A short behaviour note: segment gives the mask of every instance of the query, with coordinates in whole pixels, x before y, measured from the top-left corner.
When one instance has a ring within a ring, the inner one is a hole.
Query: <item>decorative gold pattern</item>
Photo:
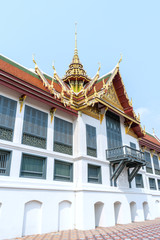
[[[147,148],[146,146],[145,146],[141,146],[141,149],[144,153]]]
[[[97,107],[98,106],[90,107],[90,106],[82,110],[82,113],[86,113],[85,114],[90,116],[98,120],[99,120],[100,112]]]
[[[125,133],[128,134],[131,127],[133,123],[134,122],[130,121],[129,125],[125,127]]]
[[[39,76],[43,83],[43,84],[50,92],[54,97],[59,99],[64,106],[68,106],[75,110],[80,111],[90,116],[100,120],[101,124],[104,118],[104,114],[99,110],[105,106],[123,116],[130,121],[139,125],[141,130],[141,133],[145,134],[145,130],[143,130],[140,124],[140,116],[135,114],[132,107],[132,98],[130,102],[127,94],[122,78],[119,71],[119,65],[122,60],[122,55],[114,70],[103,78],[103,80],[99,80],[99,72],[101,67],[100,64],[97,73],[93,79],[87,76],[86,72],[83,68],[83,66],[80,62],[78,54],[77,45],[77,30],[75,30],[75,46],[74,55],[71,63],[64,77],[60,78],[57,73],[54,64],[53,65],[54,74],[51,83],[46,79],[38,67],[33,56],[33,61],[35,64],[35,71]],[[127,100],[133,114],[133,117],[132,117],[125,113],[123,108],[121,105],[113,84],[113,80],[117,74],[118,73],[122,83],[124,91],[124,94]],[[130,126],[126,128],[127,133],[135,137],[134,133]],[[54,82],[57,81],[59,85],[61,90],[57,91]],[[101,106],[101,108],[98,108],[98,102]]]
[[[54,115],[56,111],[56,107],[55,109],[54,107],[50,109],[51,120],[51,124],[52,123]]]
[[[100,122],[101,125],[104,118],[105,114],[108,109],[108,107],[106,107],[104,111],[104,113],[100,113],[100,118],[99,116]]]
[[[128,132],[128,127],[125,127],[125,132],[127,132],[127,134],[137,139],[138,137],[137,136],[132,129],[131,127]]]
[[[155,152],[155,150],[150,150],[150,152],[153,159],[153,156]]]
[[[24,103],[26,98],[26,95],[21,95],[23,96],[19,97],[20,109],[20,113],[21,113],[23,106]]]
[[[113,83],[110,85],[109,86],[106,94],[103,98],[103,99],[110,103],[114,106],[119,108],[119,109],[123,110],[123,109],[118,99],[118,97],[114,88]]]

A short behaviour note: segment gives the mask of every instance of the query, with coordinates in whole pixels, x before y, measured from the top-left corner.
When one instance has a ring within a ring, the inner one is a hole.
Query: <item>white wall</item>
[[[160,201],[160,195],[159,191],[150,191],[148,184],[148,176],[160,179],[159,177],[152,174],[146,174],[145,170],[140,170],[143,176],[144,184],[144,189],[136,189],[134,180],[132,183],[132,188],[129,190],[127,170],[125,168],[118,180],[118,187],[111,187],[110,182],[109,163],[106,159],[107,140],[106,125],[105,117],[101,125],[99,121],[84,114],[79,114],[77,118],[70,115],[59,110],[56,111],[55,116],[73,123],[73,156],[55,152],[53,152],[54,119],[51,124],[50,112],[49,114],[50,107],[33,99],[27,97],[25,104],[29,105],[47,113],[48,113],[47,149],[41,149],[34,147],[21,144],[22,133],[23,125],[24,107],[23,108],[21,114],[19,110],[20,106],[17,101],[17,109],[14,136],[14,142],[0,140],[0,149],[12,151],[12,159],[10,171],[10,176],[0,176],[0,239],[18,237],[22,236],[23,232],[23,224],[25,204],[31,201],[41,202],[41,206],[38,211],[42,216],[39,231],[42,233],[57,231],[60,229],[72,228],[79,229],[93,229],[95,226],[95,203],[101,203],[103,207],[98,209],[97,204],[97,216],[101,214],[99,224],[102,226],[112,226],[115,224],[114,203],[118,201],[121,203],[121,208],[119,222],[123,224],[131,222],[130,203],[134,200],[137,208],[135,221],[144,221],[143,202],[147,202],[149,207],[149,213],[148,218],[153,219],[157,216],[156,209],[158,205],[155,201]],[[29,153],[38,156],[46,157],[47,161],[46,179],[20,178],[20,171],[22,153]],[[53,180],[54,166],[54,159],[70,162],[74,164],[73,173],[73,182],[62,182]],[[86,123],[96,127],[97,139],[97,158],[87,156],[86,149]],[[88,164],[101,166],[102,184],[96,184],[88,183]],[[124,119],[121,117],[121,122],[122,140],[124,145],[128,145],[133,141],[139,150],[137,139],[125,134]],[[19,94],[6,88],[1,85],[0,94],[18,101]],[[71,216],[68,222],[69,225],[65,225],[66,220],[68,213]],[[58,219],[63,219],[60,223]]]

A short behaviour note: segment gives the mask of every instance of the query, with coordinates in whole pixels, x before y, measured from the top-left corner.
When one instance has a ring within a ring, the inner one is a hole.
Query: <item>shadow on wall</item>
[[[121,208],[121,204],[122,206],[121,202],[118,201],[114,203],[114,208],[115,220],[115,224],[120,224],[121,222],[122,215]]]
[[[0,203],[0,214],[1,216],[1,211],[2,203]]]
[[[160,201],[158,200],[156,200],[155,203],[155,218],[159,218],[160,216]]]
[[[60,202],[59,204],[58,221],[58,231],[64,230],[73,229],[73,217],[72,210],[71,206],[72,208],[72,203],[69,201],[65,201],[67,200]]]
[[[99,227],[103,226],[103,211],[104,203],[100,202],[96,202],[94,205],[95,220],[95,227]]]
[[[144,220],[149,220],[150,218],[149,213],[149,209],[148,202],[144,201],[146,202],[143,202],[143,208],[144,216]]]
[[[131,202],[130,203],[130,208],[131,218],[131,222],[134,222],[136,218],[137,214],[137,206],[135,202],[133,201]]]
[[[26,203],[25,202],[24,212],[23,225],[22,236],[30,235],[35,234],[39,234],[41,233],[41,229],[42,213],[42,203],[34,200],[35,201],[30,201]]]

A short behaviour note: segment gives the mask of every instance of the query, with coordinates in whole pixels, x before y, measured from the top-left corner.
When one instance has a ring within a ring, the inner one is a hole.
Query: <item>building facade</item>
[[[79,59],[76,45],[72,62],[63,78],[59,77],[54,67],[54,74],[52,78],[42,73],[34,59],[35,71],[29,70],[4,56],[0,56],[0,239],[17,237],[40,233],[44,233],[69,229],[92,229],[99,226],[105,227],[137,221],[141,221],[160,217],[160,170],[159,166],[160,140],[154,135],[148,134],[141,126],[139,117],[135,114],[132,104],[127,95],[119,69],[119,64],[109,73],[101,77],[99,75],[100,68],[93,79],[88,77]]]

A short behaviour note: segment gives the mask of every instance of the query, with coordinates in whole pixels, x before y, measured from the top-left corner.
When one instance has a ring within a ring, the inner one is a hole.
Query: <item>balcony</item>
[[[106,159],[110,161],[110,174],[111,186],[112,184],[112,180],[114,180],[114,184],[116,187],[116,182],[119,176],[125,167],[129,168],[128,169],[128,177],[129,185],[131,185],[131,182],[136,175],[140,169],[141,167],[146,165],[146,162],[144,158],[144,153],[141,151],[135,149],[128,146],[120,146],[122,147],[118,147],[106,150]]]

